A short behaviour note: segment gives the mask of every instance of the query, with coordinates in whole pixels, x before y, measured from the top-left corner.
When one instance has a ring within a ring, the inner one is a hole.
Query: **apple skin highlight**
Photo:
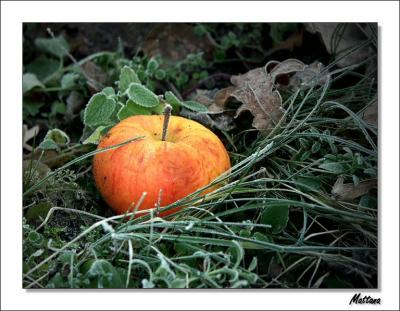
[[[147,194],[138,210],[145,210],[154,208],[159,200],[161,188],[162,190],[160,206],[163,207],[180,199],[208,184],[231,167],[229,156],[223,144],[215,134],[199,123],[182,117],[170,116],[166,141],[161,141],[164,117],[160,115],[145,116],[140,115],[125,119],[112,128],[100,141],[98,148],[109,147],[139,136],[145,137],[118,148],[106,151],[95,155],[93,162],[93,171],[95,182],[103,198],[116,214],[124,213],[138,202],[145,191]],[[174,209],[163,213],[158,216],[166,216],[178,209]]]

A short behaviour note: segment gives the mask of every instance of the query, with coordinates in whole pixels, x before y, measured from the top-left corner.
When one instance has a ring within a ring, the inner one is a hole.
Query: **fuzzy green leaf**
[[[120,275],[116,269],[111,263],[106,260],[102,259],[94,260],[84,263],[88,266],[84,268],[88,269],[87,273],[86,271],[86,275],[91,281],[91,285],[96,288],[120,288],[124,287],[124,284],[120,276]]]
[[[121,92],[121,93],[125,93],[126,91],[129,87],[131,83],[136,83],[140,84],[141,83],[135,71],[131,68],[127,66],[124,66],[121,70],[120,76],[119,79],[119,88]]]
[[[25,98],[24,97],[23,104],[23,110],[24,118],[26,118],[30,116],[34,116],[39,113],[40,108],[45,104],[44,102],[36,101]]]
[[[188,109],[197,112],[208,112],[208,111],[207,107],[202,104],[195,101],[184,101],[183,103],[182,101],[182,106],[183,106]]]
[[[149,74],[153,74],[158,69],[159,65],[158,61],[156,59],[152,58],[151,58],[148,63],[146,69]]]
[[[329,162],[331,163],[324,163],[320,165],[319,164],[319,169],[320,168],[333,173],[340,174],[344,171],[344,168],[342,164],[334,162]]]
[[[155,78],[159,80],[162,80],[166,78],[166,74],[165,70],[161,69],[158,69],[155,73]]]
[[[26,216],[27,221],[31,222],[37,220],[44,220],[52,207],[52,204],[48,202],[41,202],[29,208],[27,212],[25,218]]]
[[[107,126],[100,126],[96,128],[96,129],[89,137],[84,140],[82,144],[98,144],[100,139],[101,138],[103,129],[107,128],[105,127]]]
[[[248,268],[248,272],[249,270],[250,272],[256,269],[258,265],[258,262],[257,257],[253,257],[253,258]]]
[[[173,110],[173,111],[177,111],[182,106],[182,102],[170,91],[167,91],[165,94],[165,100],[172,106]]]
[[[163,114],[164,110],[164,105],[160,103],[160,104],[155,107],[151,109],[151,112],[154,114],[159,114],[159,115]]]
[[[60,63],[59,61],[53,58],[46,57],[44,54],[41,55],[26,66],[26,71],[35,74],[40,81],[42,81],[49,77],[53,74],[59,69]]]
[[[286,204],[275,204],[273,205],[267,206],[267,207],[262,214],[261,219],[261,223],[263,224],[267,224],[271,225],[271,229],[266,229],[270,231],[274,234],[281,233],[279,232],[283,231],[287,224],[288,220],[289,210],[289,206]]]
[[[70,139],[68,135],[63,131],[59,129],[53,129],[48,131],[45,137],[45,139],[50,139],[52,140],[59,145],[65,145],[69,143],[70,141]]]
[[[62,253],[61,253],[58,259],[61,263],[67,263],[69,264],[75,257],[75,252],[73,251],[66,251]]]
[[[73,87],[76,85],[76,81],[79,77],[79,75],[75,73],[68,73],[64,75],[61,80],[61,87],[64,89],[68,89]]]
[[[105,87],[101,92],[107,96],[108,97],[113,97],[115,96],[115,92],[113,88],[111,87]]]
[[[125,119],[131,116],[138,115],[150,115],[151,113],[151,111],[147,108],[142,107],[136,104],[131,100],[128,100],[126,105],[121,108],[118,113],[118,119],[121,120]]]
[[[144,86],[140,84],[136,83],[131,83],[127,91],[128,97],[138,105],[144,107],[153,108],[151,107],[156,107],[159,103],[159,99],[154,93]]]
[[[23,89],[23,93],[25,93],[31,90],[36,87],[39,87],[44,88],[44,86],[38,79],[35,74],[29,73],[25,73],[23,76],[22,85]]]
[[[43,141],[40,143],[39,148],[44,150],[57,149],[61,146],[67,145],[70,141],[69,137],[66,133],[61,130],[57,129],[53,129],[48,131]]]
[[[154,283],[146,279],[143,279],[142,282],[142,287],[145,288],[153,288],[155,287]]]
[[[61,36],[54,38],[38,38],[35,40],[35,44],[38,49],[42,51],[58,57],[62,58],[68,54],[69,52],[69,46],[65,39]]]
[[[305,161],[306,160],[310,157],[311,153],[312,152],[306,151],[303,153],[302,153],[299,160],[301,161]]]
[[[115,108],[116,104],[114,100],[109,98],[103,93],[96,93],[90,100],[84,112],[84,124],[93,128],[102,125],[106,125],[110,123],[110,119]]]
[[[177,279],[174,279],[171,283],[171,288],[186,288],[186,281],[183,279],[175,278]]]
[[[311,150],[312,153],[316,153],[320,150],[321,146],[321,145],[319,141],[317,141],[312,145]]]
[[[48,150],[55,150],[59,148],[59,147],[53,140],[49,139],[44,139],[40,144],[38,147],[39,149]]]
[[[299,176],[295,178],[296,182],[298,183],[297,186],[301,190],[306,192],[309,191],[319,191],[321,187],[321,183],[319,179],[315,177],[309,176]]]

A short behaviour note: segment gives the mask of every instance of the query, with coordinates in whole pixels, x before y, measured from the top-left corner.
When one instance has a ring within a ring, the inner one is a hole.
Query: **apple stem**
[[[164,117],[163,128],[162,137],[162,141],[165,141],[166,139],[168,128],[168,126],[171,114],[172,108],[172,106],[168,104],[166,104],[164,110]]]

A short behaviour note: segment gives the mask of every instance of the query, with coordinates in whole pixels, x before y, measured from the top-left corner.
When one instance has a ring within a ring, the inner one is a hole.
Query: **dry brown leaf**
[[[195,94],[191,95],[189,98],[194,101],[196,101],[204,105],[208,108],[209,114],[220,113],[224,111],[223,106],[218,106],[215,100],[215,96],[217,96],[218,90],[208,90],[198,89]]]
[[[279,92],[276,88],[283,88],[286,86],[278,83],[284,76],[289,84],[295,86],[304,85],[304,82],[309,83],[315,75],[320,73],[320,69],[323,65],[318,65],[316,71],[314,66],[309,66],[296,59],[288,59],[282,62],[274,61],[269,62],[263,67],[252,70],[243,75],[231,77],[231,81],[234,86],[224,89],[221,97],[226,102],[229,97],[233,97],[242,103],[237,112],[235,117],[239,116],[244,110],[250,111],[254,117],[252,125],[257,129],[263,131],[271,131],[276,125],[284,116],[284,111],[282,107],[282,100]],[[325,82],[325,80],[317,79],[313,79],[320,83]],[[293,77],[288,75],[296,73]],[[221,99],[218,105],[221,106]]]
[[[85,100],[83,96],[80,92],[73,90],[68,96],[66,100],[67,106],[65,116],[68,121],[72,120],[74,117],[78,116],[85,104]]]
[[[267,72],[271,75],[271,77],[275,83],[276,78],[281,75],[286,75],[290,73],[301,71],[302,71],[307,67],[304,63],[299,60],[295,59],[288,59],[286,60],[281,62],[275,61],[271,61],[267,63],[265,67],[266,67]]]
[[[323,86],[329,78],[329,73],[323,74],[322,75],[322,71],[324,67],[322,63],[318,62],[313,63],[305,66],[304,70],[296,72],[290,79],[289,83],[289,87],[293,89],[299,88],[300,86],[311,87],[316,85]]]
[[[334,51],[338,59],[341,55],[345,54],[347,50],[366,40],[367,38],[363,31],[355,24],[348,23],[345,28],[337,47],[332,46],[332,38],[337,30],[339,23],[306,23],[305,25],[307,30],[312,33],[319,33],[326,48],[331,55]],[[344,67],[356,64],[362,61],[369,56],[371,51],[369,47],[365,46],[365,47],[359,49],[338,61],[337,66]]]
[[[51,169],[57,168],[61,166],[75,158],[85,153],[90,151],[90,145],[83,145],[78,148],[74,149],[69,152],[61,153],[61,154],[54,150],[44,150],[36,148],[34,152],[28,155],[25,155],[24,158],[26,160],[40,160],[40,162],[46,165]]]
[[[211,113],[218,113],[226,111],[226,105],[233,99],[243,104],[237,110],[234,118],[238,118],[244,111],[248,111],[254,116],[252,126],[257,129],[264,132],[269,132],[281,121],[284,116],[284,110],[282,107],[282,99],[278,89],[305,87],[310,87],[314,85],[323,85],[329,79],[328,75],[321,75],[322,64],[318,63],[307,65],[296,59],[288,59],[282,62],[273,61],[268,62],[265,66],[251,70],[244,74],[230,77],[233,85],[217,91],[207,92],[203,91],[197,92],[193,99],[207,106]]]
[[[226,88],[218,90],[215,94],[214,99],[213,99],[216,105],[222,109],[225,108],[227,102],[230,96],[234,89],[234,87],[232,86]]]
[[[28,126],[24,124],[23,127],[23,148],[29,151],[33,151],[33,147],[27,143],[27,142],[33,138],[39,133],[40,129],[41,128],[37,125],[29,129],[28,130]]]
[[[104,70],[93,62],[91,61],[87,61],[89,62],[86,62],[81,66],[83,73],[88,81],[88,85],[93,89],[93,91],[97,92],[103,88],[107,83],[108,77]]]
[[[331,192],[334,197],[339,200],[344,201],[351,201],[363,195],[368,193],[372,189],[377,189],[377,181],[378,180],[374,179],[363,181],[356,185],[352,183],[344,184],[344,177],[339,177],[335,183],[333,187]]]
[[[49,172],[50,174],[51,170],[47,165],[42,163],[42,162],[35,160],[23,160],[23,171],[26,172],[31,172],[29,171],[34,170],[38,173],[38,177],[41,178],[45,177]]]
[[[239,116],[245,110],[249,111],[254,117],[252,126],[259,130],[264,131],[272,130],[282,117],[284,113],[282,107],[281,108],[282,100],[280,94],[274,87],[274,81],[271,75],[267,73],[265,67],[261,67],[250,71],[242,75],[232,77],[231,81],[234,86],[234,88],[229,97],[233,97],[242,104],[238,109],[236,113],[235,118]]]
[[[282,62],[271,61],[266,64],[266,69],[271,75],[276,84],[279,89],[288,89],[286,88],[296,89],[300,87],[311,87],[317,85],[323,86],[329,78],[329,73],[322,73],[323,68],[324,68],[323,64],[319,62],[315,62],[309,65],[307,65],[300,61],[296,59],[288,59]]]
[[[367,123],[376,126],[378,125],[378,102],[376,99],[372,104],[367,107],[363,114],[363,120]]]
[[[232,111],[227,110],[222,106],[218,106],[215,101],[215,97],[217,96],[218,90],[203,90],[199,89],[201,90],[196,90],[196,93],[189,98],[204,105],[208,108],[208,112],[206,113],[193,112],[186,109],[182,109],[181,115],[197,121],[206,126],[210,128],[215,128],[224,131],[229,131],[235,128],[235,125],[233,121],[233,115]]]
[[[147,56],[151,57],[160,55],[164,60],[174,62],[184,59],[190,53],[202,52],[206,55],[211,55],[213,50],[213,46],[209,39],[205,36],[201,37],[196,35],[192,26],[184,24],[159,24],[152,29],[143,45],[143,50]]]

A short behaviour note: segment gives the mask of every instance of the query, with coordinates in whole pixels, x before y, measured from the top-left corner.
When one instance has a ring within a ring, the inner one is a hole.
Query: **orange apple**
[[[196,122],[182,117],[170,116],[166,138],[162,141],[164,116],[160,115],[138,115],[125,119],[112,128],[100,141],[98,148],[102,148],[119,144],[136,137],[144,136],[144,138],[127,144],[121,147],[96,154],[93,161],[93,171],[96,184],[102,196],[109,206],[118,214],[124,214],[127,210],[132,211],[133,207],[140,199],[143,193],[148,193],[138,210],[146,210],[156,207],[160,197],[160,207],[165,206],[182,198],[208,184],[221,174],[230,169],[230,159],[225,147],[217,136],[204,126]],[[160,216],[165,216],[175,211],[163,212]]]

